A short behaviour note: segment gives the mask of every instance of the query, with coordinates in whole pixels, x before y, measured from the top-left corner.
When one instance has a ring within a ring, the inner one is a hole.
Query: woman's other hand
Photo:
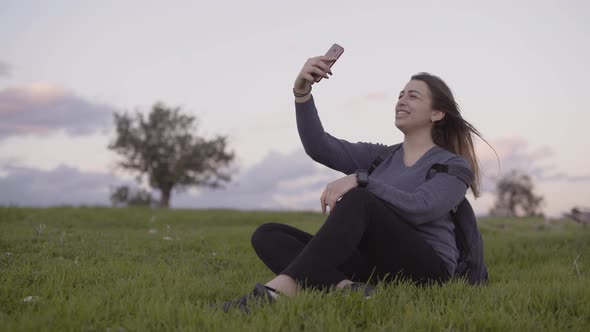
[[[330,212],[333,211],[335,205],[340,198],[349,191],[354,188],[358,186],[356,178],[356,174],[351,174],[332,182],[327,185],[322,194],[320,200],[321,202],[322,212],[325,216],[326,212],[326,205],[330,206]]]

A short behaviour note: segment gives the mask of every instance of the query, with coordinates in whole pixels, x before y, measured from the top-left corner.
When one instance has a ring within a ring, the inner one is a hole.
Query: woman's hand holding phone
[[[312,85],[319,82],[323,78],[329,79],[328,74],[332,75],[331,67],[343,52],[343,48],[336,44],[334,44],[326,54],[327,55],[309,58],[304,65],[297,77],[294,84],[294,91],[301,94],[304,94],[310,90]]]
[[[315,83],[318,76],[323,78],[329,79],[328,74],[332,75],[332,71],[327,63],[331,61],[335,61],[335,59],[327,56],[318,56],[307,60],[296,79],[294,87],[295,91],[299,93],[304,93],[309,91],[311,85]]]

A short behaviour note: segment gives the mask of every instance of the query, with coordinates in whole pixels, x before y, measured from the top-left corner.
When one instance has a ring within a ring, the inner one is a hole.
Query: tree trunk
[[[161,196],[160,207],[163,208],[169,208],[169,203],[171,195],[171,192],[172,188],[165,188],[161,189]]]

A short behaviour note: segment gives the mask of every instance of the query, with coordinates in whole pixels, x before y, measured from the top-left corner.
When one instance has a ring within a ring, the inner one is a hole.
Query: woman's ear
[[[435,110],[434,109],[431,113],[431,121],[433,122],[442,120],[445,117],[445,113],[441,111]]]

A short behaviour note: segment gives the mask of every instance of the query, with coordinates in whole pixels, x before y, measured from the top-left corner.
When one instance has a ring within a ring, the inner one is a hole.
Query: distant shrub
[[[113,190],[111,194],[110,199],[112,206],[116,207],[125,206],[151,206],[155,202],[150,192],[144,189],[140,188],[132,188],[128,186],[123,185],[118,187]]]

